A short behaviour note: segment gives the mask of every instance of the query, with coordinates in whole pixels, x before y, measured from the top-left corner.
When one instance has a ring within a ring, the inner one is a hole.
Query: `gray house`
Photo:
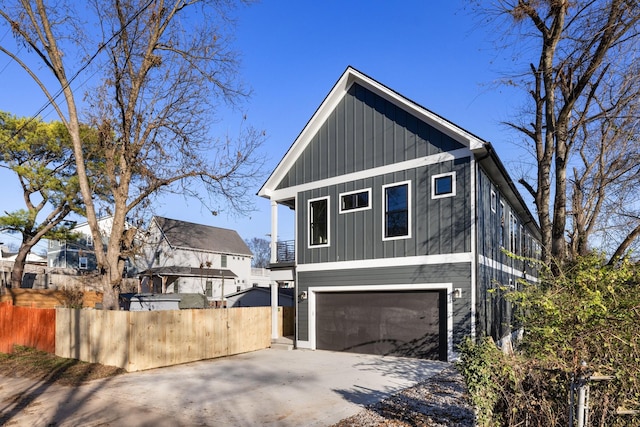
[[[518,286],[517,278],[535,281],[536,271],[524,258],[538,256],[539,228],[490,144],[349,66],[332,89],[257,194],[272,201],[272,280],[295,280],[297,299],[296,347],[302,348],[398,355],[445,360],[455,359],[457,346],[467,336],[491,335],[495,340],[508,340],[512,332],[512,309],[503,297],[504,290]],[[295,210],[296,242],[276,242],[279,204]]]

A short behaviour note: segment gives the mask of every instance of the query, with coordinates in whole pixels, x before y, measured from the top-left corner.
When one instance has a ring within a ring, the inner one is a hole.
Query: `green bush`
[[[482,340],[478,344],[466,343],[461,347],[460,369],[466,379],[470,394],[477,408],[479,425],[522,425],[535,426],[568,425],[569,407],[568,403],[571,380],[583,373],[582,363],[587,362],[587,375],[600,374],[614,377],[611,381],[592,382],[590,389],[590,426],[640,426],[640,417],[616,414],[618,409],[640,409],[640,278],[638,266],[625,261],[616,266],[605,266],[601,257],[590,256],[576,260],[556,277],[546,277],[538,285],[520,284],[520,289],[509,293],[508,297],[516,306],[517,320],[524,328],[523,338],[514,356],[504,356],[490,340]]]

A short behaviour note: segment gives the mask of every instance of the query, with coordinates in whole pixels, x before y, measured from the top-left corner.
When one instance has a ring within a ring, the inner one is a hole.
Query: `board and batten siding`
[[[388,165],[464,148],[464,145],[415,117],[399,107],[359,85],[355,83],[340,102],[278,185],[276,189],[280,189]]]
[[[417,285],[433,283],[451,283],[453,289],[461,288],[461,298],[453,298],[453,313],[446,313],[453,317],[453,340],[454,348],[461,344],[464,337],[470,335],[471,325],[471,314],[470,309],[471,299],[471,263],[461,262],[460,263],[371,268],[361,269],[316,271],[312,272],[298,272],[297,283],[299,292],[307,291],[311,287],[362,286],[364,291],[366,286],[385,285],[396,285],[413,284]],[[309,340],[309,304],[307,300],[298,302],[298,335],[297,339],[303,341]]]
[[[343,262],[397,257],[469,253],[471,248],[470,166],[469,157],[426,166],[310,190],[298,193],[297,221],[299,229],[297,251],[297,261],[299,265],[312,263]],[[394,240],[383,240],[384,212],[384,185],[410,181],[411,215],[411,237]],[[329,196],[329,245],[325,247],[309,247],[309,211],[308,200]],[[340,213],[340,194],[353,191],[371,189],[371,209]],[[446,172],[456,172],[456,196],[431,199],[431,177]]]
[[[478,335],[487,335],[498,341],[513,331],[515,322],[512,305],[505,297],[508,291],[518,286],[518,282],[526,274],[528,279],[535,279],[537,271],[532,262],[523,260],[521,256],[536,258],[533,237],[527,238],[528,248],[524,249],[521,240],[517,258],[509,255],[506,251],[515,252],[515,248],[511,247],[510,237],[512,233],[510,215],[515,215],[518,226],[517,233],[525,232],[530,236],[535,235],[535,231],[531,229],[531,225],[517,215],[499,189],[482,169],[478,169],[478,217],[477,238],[479,264],[476,297],[478,323],[477,328]],[[499,208],[501,203],[504,204],[505,228],[505,245],[500,240],[501,221]],[[496,211],[491,208],[492,192],[495,196]],[[524,239],[521,233],[518,238]]]

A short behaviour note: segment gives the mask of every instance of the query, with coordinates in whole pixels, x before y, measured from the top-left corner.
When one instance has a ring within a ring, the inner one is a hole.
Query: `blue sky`
[[[514,143],[513,136],[501,122],[513,117],[525,100],[521,92],[496,84],[505,72],[513,72],[515,63],[508,49],[496,49],[494,24],[486,23],[469,9],[465,0],[431,1],[415,0],[399,2],[377,1],[327,1],[266,0],[237,10],[236,50],[241,54],[240,77],[254,92],[241,111],[226,112],[213,131],[224,133],[238,128],[242,114],[246,113],[250,124],[266,131],[267,170],[272,170],[290,146],[344,70],[350,65],[405,96],[493,144],[512,175],[516,179],[528,154]],[[225,211],[216,217],[196,202],[176,196],[163,198],[153,213],[172,218],[234,229],[244,238],[263,237],[271,231],[269,201],[255,197],[255,212],[247,217],[238,217]],[[23,73],[4,56],[0,56],[0,109],[24,116],[34,115],[44,103],[44,98]],[[3,194],[0,203],[0,211],[17,209],[23,206],[16,178],[0,170]],[[279,235],[282,240],[293,239],[293,217],[283,212]],[[44,112],[44,120],[57,120],[55,113]],[[0,235],[0,241],[11,242],[16,238]],[[0,37],[10,37],[0,27]]]

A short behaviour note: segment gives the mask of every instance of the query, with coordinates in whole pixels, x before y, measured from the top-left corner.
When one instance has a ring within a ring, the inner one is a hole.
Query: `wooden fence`
[[[91,362],[120,367],[128,371],[136,371],[237,354],[267,348],[271,346],[271,307],[243,307],[239,308],[196,310],[177,310],[138,312],[97,310],[56,309],[56,355]]]
[[[37,309],[15,306],[9,302],[0,303],[0,352],[7,353],[13,352],[14,345],[19,345],[33,347],[43,351],[55,353],[56,331],[55,327],[56,321],[56,310],[52,309]]]
[[[102,294],[98,292],[92,291],[57,290],[43,289],[19,289],[7,288],[4,294],[0,296],[0,302],[10,302],[16,306],[40,308],[53,308],[67,306],[77,303],[81,303],[85,307],[95,307],[97,303],[102,303]]]

